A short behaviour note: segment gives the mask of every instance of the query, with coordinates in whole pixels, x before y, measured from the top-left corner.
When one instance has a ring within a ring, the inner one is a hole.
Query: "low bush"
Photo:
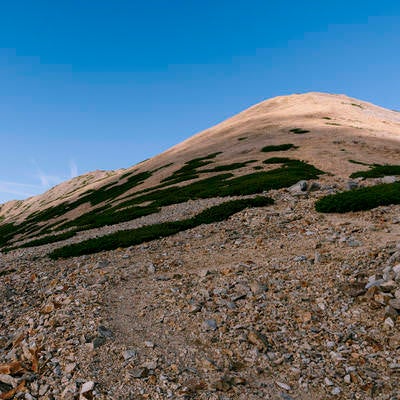
[[[246,199],[229,201],[205,210],[194,217],[186,220],[150,225],[131,230],[120,231],[115,233],[97,238],[86,240],[82,242],[62,247],[53,251],[50,255],[51,259],[64,258],[95,253],[97,252],[135,245],[172,235],[181,231],[193,228],[202,224],[208,224],[225,220],[232,215],[249,207],[261,207],[273,204],[273,199],[266,197],[257,197],[253,199]]]
[[[300,128],[294,128],[289,131],[290,132],[296,134],[303,134],[308,133],[311,131]]]
[[[400,165],[380,165],[374,164],[376,165],[371,166],[369,170],[365,171],[359,171],[354,173],[349,176],[352,178],[360,178],[358,177],[367,178],[378,178],[386,176],[395,175],[400,175]]]
[[[64,233],[55,235],[48,235],[39,239],[36,239],[25,243],[21,245],[16,247],[17,248],[25,248],[44,245],[49,244],[68,239],[76,235],[76,231],[69,231]]]
[[[262,152],[269,152],[282,151],[286,151],[292,149],[296,149],[299,147],[292,144],[283,144],[279,145],[272,145],[266,146],[261,149]]]
[[[330,195],[318,200],[315,205],[315,209],[319,212],[328,213],[344,213],[352,211],[360,211],[372,209],[381,206],[396,204],[400,204],[400,182],[389,184],[382,184],[370,187],[356,189],[351,191]]]

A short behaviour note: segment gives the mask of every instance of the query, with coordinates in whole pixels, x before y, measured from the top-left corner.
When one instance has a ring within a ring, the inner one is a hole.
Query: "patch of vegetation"
[[[267,159],[262,163],[266,164],[287,164],[298,160],[293,160],[289,158],[283,157],[274,157]]]
[[[294,128],[289,131],[290,132],[296,134],[303,134],[308,133],[311,131],[300,128]]]
[[[351,103],[352,106],[357,107],[363,109],[363,106],[361,104]]]
[[[262,152],[269,152],[282,151],[286,151],[292,149],[296,149],[299,147],[292,144],[283,144],[279,145],[272,145],[266,146],[261,149]]]
[[[242,141],[247,139],[247,137],[242,137],[238,138],[238,141]]]
[[[202,224],[208,224],[225,220],[232,215],[249,207],[261,207],[273,204],[273,199],[266,197],[257,197],[253,199],[246,199],[229,201],[205,210],[192,218],[180,221],[163,223],[146,226],[131,230],[120,231],[112,234],[93,239],[86,240],[80,243],[65,246],[55,250],[50,255],[51,259],[64,258],[94,253],[107,250],[113,250],[117,248],[130,246],[139,244],[175,234],[181,231],[193,228]]]
[[[76,231],[71,231],[60,234],[54,235],[48,235],[39,239],[33,240],[25,243],[21,245],[14,248],[7,248],[6,251],[8,251],[12,250],[16,248],[25,248],[39,246],[47,244],[49,244],[68,239],[76,235]]]
[[[12,273],[16,272],[16,269],[8,269],[6,270],[0,271],[0,277],[8,275]]]
[[[261,166],[254,166],[253,169],[256,170],[263,170],[263,167]]]
[[[15,234],[18,229],[18,226],[12,223],[5,223],[7,224],[0,225],[0,247],[4,246]]]
[[[370,187],[355,189],[351,191],[330,195],[318,200],[315,205],[315,209],[319,212],[328,213],[344,213],[354,211],[358,211],[369,210],[381,206],[400,204],[400,182],[389,184],[382,184]]]
[[[361,171],[355,172],[349,176],[351,177],[349,178],[380,178],[386,176],[396,175],[400,175],[400,165],[381,165],[375,164],[371,166],[370,165],[370,169],[366,171]]]
[[[200,170],[199,172],[201,173],[205,173],[220,172],[234,170],[245,167],[248,164],[256,162],[258,160],[249,160],[249,161],[224,165],[217,166],[211,169]]]
[[[322,119],[329,120],[333,119],[330,117],[322,117]]]
[[[362,162],[351,159],[347,160],[351,163],[365,166],[369,166],[371,165],[363,162]]]
[[[326,125],[339,126],[341,126],[341,124],[333,122],[327,122]]]
[[[210,164],[214,161],[210,161],[222,152],[217,152],[211,154],[204,157],[196,158],[192,160],[185,163],[183,167],[173,173],[171,176],[164,179],[160,182],[168,182],[169,184],[173,184],[181,182],[198,178],[197,169]]]

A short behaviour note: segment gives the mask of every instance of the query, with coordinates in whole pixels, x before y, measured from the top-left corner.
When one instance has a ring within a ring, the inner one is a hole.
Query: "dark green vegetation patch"
[[[366,171],[359,171],[354,173],[349,176],[352,178],[380,178],[385,176],[396,175],[400,175],[400,165],[381,165],[375,164],[371,166],[370,165],[370,169]]]
[[[120,231],[112,234],[93,239],[86,240],[80,243],[70,245],[57,249],[50,254],[51,259],[64,258],[94,253],[107,250],[113,250],[122,247],[127,247],[139,244],[175,234],[181,231],[193,228],[202,224],[208,224],[225,220],[235,213],[239,212],[248,207],[261,207],[273,204],[273,199],[266,197],[257,197],[253,199],[246,199],[229,201],[205,210],[192,218],[180,221],[162,223],[146,226],[131,230]]]
[[[174,172],[171,176],[164,179],[160,182],[168,182],[169,184],[173,184],[193,179],[198,178],[197,169],[212,163],[214,161],[210,161],[222,152],[216,152],[204,157],[196,158],[190,161],[186,162],[184,166],[178,170]]]
[[[68,239],[76,235],[76,231],[69,231],[61,234],[55,235],[48,235],[43,237],[39,239],[32,240],[25,243],[14,248],[25,248],[44,245],[49,244]],[[5,251],[9,251],[15,249],[13,248],[6,248]]]
[[[351,159],[347,160],[351,163],[359,165],[368,166],[369,166],[371,165],[363,162],[362,162]]]
[[[262,152],[269,152],[282,151],[286,151],[292,149],[296,149],[299,147],[292,144],[283,144],[279,145],[272,145],[266,146],[261,149]]]
[[[290,132],[296,134],[303,134],[308,133],[311,131],[300,128],[294,128],[289,131]]]
[[[358,211],[369,210],[381,206],[400,204],[400,182],[389,184],[382,184],[365,188],[361,188],[346,192],[326,196],[316,202],[315,207],[318,212],[331,213],[344,213],[352,211]]]

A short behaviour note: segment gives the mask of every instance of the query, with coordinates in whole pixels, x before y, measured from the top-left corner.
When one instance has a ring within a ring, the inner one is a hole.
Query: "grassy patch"
[[[242,137],[238,138],[238,141],[242,141],[247,139],[247,137]]]
[[[351,159],[347,160],[351,163],[359,165],[368,166],[369,166],[371,165],[363,162],[362,162]]]
[[[289,131],[290,132],[296,134],[303,134],[308,133],[311,131],[300,128],[294,128]]]
[[[168,182],[169,184],[173,184],[193,179],[198,178],[197,169],[212,163],[214,161],[210,161],[222,152],[217,152],[211,154],[204,157],[196,158],[192,160],[185,163],[183,167],[173,173],[171,176],[164,179],[160,182]]]
[[[370,187],[357,189],[350,191],[327,196],[317,201],[315,207],[318,212],[331,213],[344,213],[352,211],[360,211],[372,209],[381,206],[396,204],[400,204],[400,182],[389,184],[382,184]]]
[[[192,218],[181,221],[170,222],[146,226],[131,230],[120,231],[115,233],[98,238],[86,240],[80,243],[74,244],[57,249],[50,254],[51,259],[64,258],[94,253],[106,250],[113,250],[117,248],[135,245],[172,235],[185,230],[190,229],[202,224],[209,224],[215,222],[222,221],[228,218],[232,215],[249,207],[261,207],[273,204],[273,200],[267,197],[257,197],[253,199],[234,200],[209,208]]]
[[[292,144],[283,144],[279,145],[272,145],[266,146],[261,149],[262,152],[269,152],[282,151],[286,151],[292,149],[296,149],[299,147]]]
[[[379,165],[375,164],[371,166],[370,165],[370,169],[365,171],[359,171],[354,173],[349,176],[352,178],[360,178],[358,177],[367,178],[380,178],[386,176],[396,175],[400,175],[400,165]]]
[[[211,169],[207,169],[198,171],[200,173],[204,173],[221,172],[234,170],[245,167],[248,164],[256,162],[258,160],[250,160],[248,161],[239,163],[235,163],[224,165],[217,166]]]
[[[18,248],[25,248],[39,246],[47,244],[49,244],[68,239],[76,235],[76,231],[70,231],[61,234],[53,235],[48,235],[39,239],[33,240],[25,243],[19,246],[12,248],[8,248],[5,250],[9,251]]]

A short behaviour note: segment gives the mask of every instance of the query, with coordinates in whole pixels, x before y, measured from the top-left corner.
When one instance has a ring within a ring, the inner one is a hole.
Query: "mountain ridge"
[[[241,143],[233,141],[243,136],[251,136],[250,140],[254,139],[266,142],[280,139],[268,136],[267,130],[285,133],[296,124],[303,128],[317,130],[322,133],[349,137],[353,136],[363,138],[392,141],[396,142],[400,141],[398,131],[400,127],[400,113],[382,108],[369,103],[346,96],[315,92],[285,96],[280,96],[260,102],[210,128],[196,134],[150,159],[123,170],[109,171],[94,171],[62,183],[42,194],[22,201],[7,202],[0,206],[0,216],[10,221],[19,214],[21,218],[42,208],[37,205],[57,205],[59,199],[67,195],[69,199],[77,197],[86,189],[95,189],[119,179],[123,174],[136,169],[140,172],[147,169],[155,169],[174,161],[175,168],[187,161],[198,156],[203,156],[224,145],[225,147],[223,159],[239,159],[239,151],[248,151],[249,146],[244,143],[247,138]],[[303,152],[303,158],[315,163],[315,155]],[[81,180],[86,184],[80,185],[75,184]],[[364,122],[356,118],[364,117]],[[85,183],[86,179],[95,181],[91,182]],[[374,162],[380,162],[379,156]],[[20,211],[29,208],[29,212]],[[296,139],[287,137],[288,141]]]

